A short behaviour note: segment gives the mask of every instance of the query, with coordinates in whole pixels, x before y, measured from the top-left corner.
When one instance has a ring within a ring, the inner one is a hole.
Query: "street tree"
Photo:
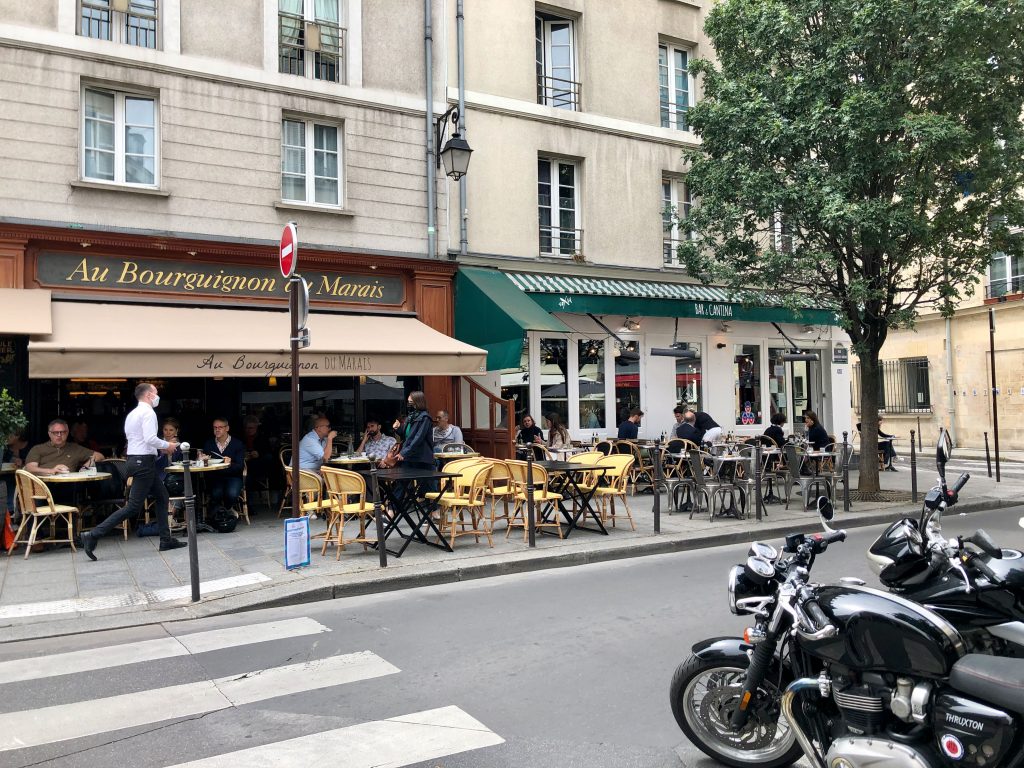
[[[694,61],[691,70],[703,84],[703,98],[688,111],[688,122],[703,144],[687,154],[689,190],[696,204],[682,226],[686,236],[678,256],[692,274],[707,282],[762,290],[788,305],[834,309],[860,360],[861,445],[872,446],[877,439],[881,349],[891,328],[910,328],[921,309],[936,309],[948,315],[962,298],[970,295],[994,252],[1018,253],[1022,245],[1012,231],[1022,223],[1024,64],[1024,3],[1019,0],[722,0],[708,14],[705,27],[718,59]],[[877,463],[861,461],[860,490],[878,491]]]

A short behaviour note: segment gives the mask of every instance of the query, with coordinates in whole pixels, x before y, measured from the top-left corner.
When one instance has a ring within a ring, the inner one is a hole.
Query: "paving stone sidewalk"
[[[816,530],[818,523],[815,513],[802,510],[794,489],[794,500],[788,511],[780,504],[769,505],[764,520],[690,518],[685,514],[668,514],[662,496],[661,533],[654,533],[653,496],[642,494],[628,498],[637,526],[635,533],[621,523],[606,536],[577,531],[568,539],[539,535],[535,550],[524,545],[519,529],[506,539],[504,523],[499,522],[492,549],[467,537],[458,540],[453,554],[413,543],[401,559],[390,557],[387,569],[380,569],[377,552],[350,544],[337,560],[333,546],[321,557],[319,542],[314,540],[311,566],[288,572],[283,565],[283,524],[274,514],[260,508],[250,527],[242,524],[231,534],[205,533],[198,536],[200,579],[204,586],[200,603],[190,603],[188,549],[159,553],[156,538],[110,536],[97,547],[98,562],[90,562],[80,550],[54,549],[22,558],[23,548],[13,557],[0,557],[0,641],[168,621],[533,570],[773,538],[793,530]],[[901,472],[883,474],[882,487],[906,500],[885,503],[857,502],[847,514],[839,503],[837,526],[881,525],[920,508],[909,502],[910,471],[900,463]],[[1005,473],[999,485],[965,463],[974,474],[956,510],[971,511],[1018,505],[1024,500],[1024,466]],[[921,496],[935,480],[935,468],[917,467]],[[312,524],[314,534],[326,528],[320,519]],[[953,464],[950,478],[960,471]],[[856,488],[856,473],[850,486]]]

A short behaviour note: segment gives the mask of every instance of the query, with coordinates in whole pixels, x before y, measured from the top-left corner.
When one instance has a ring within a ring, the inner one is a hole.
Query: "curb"
[[[391,575],[376,570],[350,574],[340,583],[326,577],[309,577],[298,583],[277,584],[244,592],[206,598],[200,603],[161,607],[104,616],[79,616],[50,621],[12,625],[0,628],[0,642],[35,639],[79,634],[87,632],[135,627],[242,613],[269,608],[275,608],[431,586],[640,557],[675,553],[742,543],[785,535],[803,526],[792,520],[778,523],[763,521],[759,526],[710,536],[654,535],[640,541],[632,540],[609,546],[602,543],[570,551],[527,551],[452,568],[434,563],[411,567],[407,572]],[[891,509],[865,513],[844,521],[843,528],[852,529],[890,522],[911,512],[904,504]],[[957,504],[956,513],[961,514],[1021,506],[1019,499],[986,497]],[[805,521],[814,524],[817,518],[809,516]]]

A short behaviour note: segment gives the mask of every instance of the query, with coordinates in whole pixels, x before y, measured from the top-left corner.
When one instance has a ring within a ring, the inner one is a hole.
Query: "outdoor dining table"
[[[737,472],[740,465],[747,462],[750,457],[741,455],[737,453],[725,453],[714,457],[713,474],[727,486],[730,493],[730,507],[719,512],[717,516],[726,516],[741,520],[745,517],[746,499],[745,491],[737,482]],[[740,497],[741,508],[736,508],[733,490],[739,493]]]
[[[362,470],[361,473],[371,478],[375,475],[379,492],[394,511],[394,516],[384,521],[383,538],[385,542],[393,533],[399,535],[404,541],[398,550],[387,549],[387,553],[399,558],[413,541],[450,552],[454,550],[434,523],[431,514],[438,506],[437,502],[423,498],[412,486],[433,480],[442,481],[440,490],[442,494],[451,491],[455,480],[460,474],[427,469],[397,467],[378,470]],[[407,534],[399,526],[404,521],[410,529]],[[426,537],[429,532],[433,532],[438,541],[432,541]]]
[[[448,461],[463,458],[470,458],[482,456],[479,452],[478,452],[469,451],[471,452],[435,452],[434,455],[435,460],[442,462],[442,465]]]
[[[340,455],[331,458],[328,462],[330,464],[350,468],[373,463],[374,459],[366,455]]]
[[[563,498],[555,503],[566,521],[568,528],[563,537],[568,538],[574,529],[609,535],[598,514],[591,506],[590,502],[596,490],[597,484],[588,491],[580,488],[579,481],[586,473],[597,472],[602,475],[615,467],[611,465],[593,464],[579,464],[574,462],[545,460],[534,462],[535,465],[542,467],[550,474],[556,475],[564,480],[555,483],[554,491],[562,494]],[[582,517],[585,523],[588,514],[598,528],[588,527],[579,523]],[[574,512],[566,506],[567,500],[575,500],[580,504]],[[541,529],[541,533],[552,533],[545,529]]]
[[[203,494],[195,493],[196,503],[197,530],[204,532],[211,532],[215,530],[206,523],[206,508]],[[190,474],[197,474],[202,475],[209,472],[214,472],[228,469],[230,465],[227,461],[215,464],[201,464],[199,460],[193,460],[190,465]],[[184,472],[183,462],[175,462],[170,464],[163,470],[167,473],[180,474]],[[202,482],[205,488],[205,477]]]
[[[86,483],[101,481],[112,477],[111,473],[105,472],[90,472],[79,470],[81,471],[36,477],[40,480],[50,485],[74,484],[72,491],[74,499],[74,506],[78,508],[80,513],[84,512],[82,500],[82,494]]]

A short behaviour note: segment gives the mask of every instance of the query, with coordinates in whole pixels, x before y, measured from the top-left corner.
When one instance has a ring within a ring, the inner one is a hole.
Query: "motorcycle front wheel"
[[[803,754],[794,733],[780,713],[779,706],[781,692],[766,680],[759,690],[756,703],[751,708],[749,720],[742,730],[734,731],[730,725],[731,716],[738,704],[742,693],[746,667],[721,660],[706,660],[693,656],[677,668],[670,686],[671,706],[676,722],[689,740],[703,752],[717,761],[736,768],[759,766],[766,768],[782,768],[796,762]]]

